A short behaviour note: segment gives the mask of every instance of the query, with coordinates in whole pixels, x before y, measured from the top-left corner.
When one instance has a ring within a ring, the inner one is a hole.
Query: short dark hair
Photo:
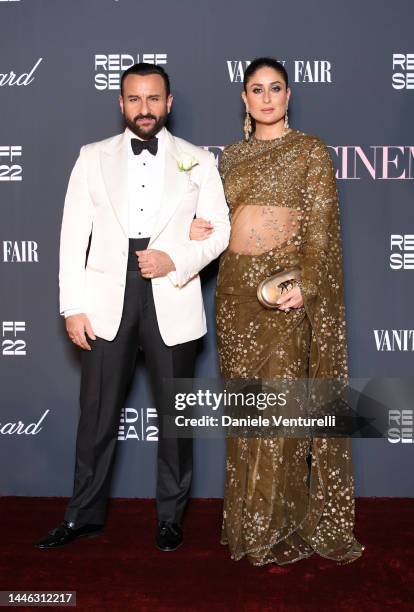
[[[142,75],[158,74],[163,78],[165,86],[167,98],[170,94],[170,84],[169,77],[165,70],[161,66],[149,63],[140,62],[133,65],[123,72],[121,79],[120,90],[121,88],[121,96],[123,93],[123,84],[126,77],[131,74]]]
[[[244,78],[243,83],[245,91],[246,91],[247,82],[253,75],[257,70],[264,67],[268,67],[272,68],[280,74],[285,82],[285,84],[287,89],[289,85],[288,74],[283,64],[279,61],[273,58],[269,57],[259,57],[252,61],[246,69],[244,73]]]

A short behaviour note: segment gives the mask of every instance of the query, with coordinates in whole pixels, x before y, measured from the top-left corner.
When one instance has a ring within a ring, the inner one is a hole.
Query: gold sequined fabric
[[[281,139],[261,141],[253,137],[226,147],[223,153],[220,168],[231,216],[232,228],[229,246],[220,260],[216,294],[218,347],[222,374],[225,379],[245,378],[282,379],[328,379],[347,380],[347,353],[343,295],[342,262],[338,201],[333,165],[327,148],[321,139],[291,129]],[[352,561],[360,556],[363,548],[354,537],[354,488],[350,438],[231,437],[227,441],[227,462],[222,534],[221,542],[229,546],[232,558],[237,560],[245,556],[255,565],[270,563],[287,564],[316,553],[342,563]],[[286,311],[264,309],[254,295],[258,283],[278,269],[299,264],[301,271],[301,288],[305,303],[303,307]]]

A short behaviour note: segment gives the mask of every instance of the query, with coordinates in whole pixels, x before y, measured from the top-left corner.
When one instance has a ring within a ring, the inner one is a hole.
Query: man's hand
[[[301,291],[299,287],[294,287],[286,293],[282,297],[277,300],[278,308],[281,310],[288,310],[291,308],[300,308],[304,303]]]
[[[65,319],[67,332],[72,342],[81,348],[90,351],[91,347],[86,340],[86,334],[90,339],[94,340],[96,339],[87,315],[82,313],[69,316]]]
[[[209,237],[214,230],[214,228],[212,224],[204,219],[200,218],[197,218],[192,221],[190,228],[190,235],[189,233],[190,240],[204,240]]]
[[[151,278],[164,277],[170,272],[175,270],[175,266],[172,260],[168,254],[162,251],[154,249],[149,249],[141,251],[135,251],[138,258],[138,266],[141,272],[141,275],[145,278]]]

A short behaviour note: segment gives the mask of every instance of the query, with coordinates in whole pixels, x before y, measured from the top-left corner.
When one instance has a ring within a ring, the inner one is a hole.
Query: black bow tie
[[[158,147],[158,138],[154,137],[147,141],[134,138],[131,139],[131,145],[134,155],[139,155],[146,148],[154,157],[157,153]]]

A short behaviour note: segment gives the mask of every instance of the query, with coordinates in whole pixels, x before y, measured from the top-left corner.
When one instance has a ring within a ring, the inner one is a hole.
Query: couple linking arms
[[[173,100],[168,76],[161,67],[142,63],[133,66],[123,73],[119,101],[126,125],[125,133],[82,148],[69,182],[62,223],[60,258],[61,313],[65,315],[67,332],[72,342],[82,348],[80,405],[81,411],[77,435],[74,490],[62,523],[35,544],[41,550],[64,545],[80,537],[96,535],[103,530],[117,440],[119,416],[133,377],[137,353],[143,350],[159,417],[156,500],[157,516],[156,546],[163,551],[173,551],[183,543],[182,516],[189,496],[192,471],[192,440],[163,436],[163,416],[169,412],[172,400],[162,378],[193,378],[197,341],[207,331],[198,272],[222,253],[216,291],[218,351],[223,378],[346,378],[347,365],[338,205],[334,171],[326,145],[319,139],[288,127],[287,110],[291,92],[285,67],[272,58],[257,58],[246,69],[242,95],[246,108],[243,140],[225,148],[218,173],[213,155],[171,134],[165,127]],[[340,438],[273,438],[237,437],[227,440],[226,484],[223,517],[222,540],[236,560],[246,555],[252,564],[289,563],[316,553],[344,564],[360,557],[363,548],[354,537],[354,493],[350,439]],[[254,297],[257,285],[277,269],[299,265],[302,279],[284,295],[277,309],[268,310]]]

